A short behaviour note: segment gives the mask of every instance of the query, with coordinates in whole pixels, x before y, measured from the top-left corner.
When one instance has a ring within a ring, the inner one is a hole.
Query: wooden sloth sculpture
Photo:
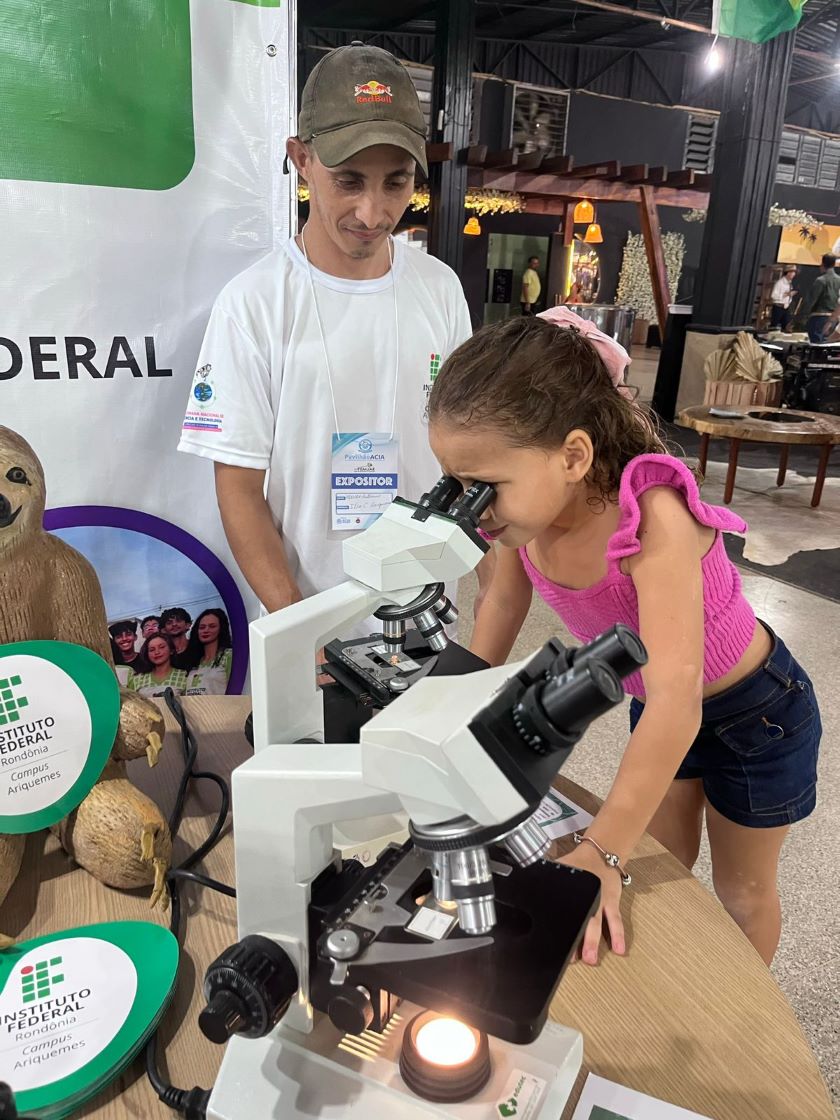
[[[87,647],[113,666],[103,598],[96,573],[87,560],[59,538],[44,531],[45,485],[41,463],[25,440],[10,429],[0,426],[0,645],[27,640],[57,640]],[[166,899],[164,879],[171,858],[171,841],[168,826],[156,804],[132,785],[126,773],[126,761],[144,756],[155,766],[162,743],[163,719],[155,703],[122,689],[119,726],[109,759],[96,785],[74,812],[52,827],[65,850],[84,868],[108,886],[125,889],[153,884],[152,905]],[[0,835],[0,906],[18,875],[24,854],[25,836]]]

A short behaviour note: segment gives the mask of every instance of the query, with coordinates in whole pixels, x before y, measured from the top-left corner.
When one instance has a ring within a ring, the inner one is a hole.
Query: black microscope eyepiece
[[[481,517],[493,500],[496,494],[495,488],[490,483],[475,483],[455,500],[448,512],[450,517],[458,521],[466,521],[474,528],[478,527]]]

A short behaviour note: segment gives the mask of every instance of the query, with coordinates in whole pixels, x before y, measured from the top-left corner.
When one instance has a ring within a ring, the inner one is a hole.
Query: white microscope
[[[344,544],[346,583],[252,624],[251,630],[255,755],[232,775],[239,940],[208,968],[200,1026],[209,1039],[228,1045],[206,1114],[212,1120],[472,1120],[488,1117],[558,1120],[583,1059],[580,1034],[546,1020],[551,999],[599,898],[597,877],[544,860],[550,842],[532,818],[564,760],[591,721],[623,699],[620,679],[647,661],[639,638],[621,626],[577,651],[554,640],[521,664],[446,677],[404,656],[404,622],[412,618],[434,649],[445,650],[442,622],[453,618],[442,585],[471,571],[488,547],[477,533],[478,520],[494,494],[487,485],[463,493],[455,480],[444,479],[417,505],[398,498],[373,527]],[[364,645],[363,665],[351,655],[345,665],[384,685],[388,701],[358,730],[359,741],[325,742],[324,693],[316,690],[313,667],[316,650],[373,611],[384,630]],[[408,815],[410,840],[387,848],[371,868],[337,858],[333,846],[333,824],[403,811]]]

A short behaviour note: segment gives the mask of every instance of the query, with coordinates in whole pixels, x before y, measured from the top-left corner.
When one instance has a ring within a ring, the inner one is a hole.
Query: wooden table
[[[623,894],[630,946],[626,959],[609,954],[596,969],[576,962],[565,975],[552,1007],[552,1018],[582,1031],[585,1039],[585,1066],[562,1120],[569,1120],[587,1070],[719,1120],[833,1120],[833,1112],[815,1060],[789,1005],[763,963],[715,899],[652,838],[644,837],[630,866],[634,885]],[[148,910],[147,892],[117,892],[105,888],[71,863],[48,834],[30,836],[22,873],[3,907],[1,928],[23,939],[81,924],[120,919],[166,921],[165,915]],[[162,1027],[168,1077],[178,1087],[212,1086],[222,1051],[203,1038],[197,1026],[204,969],[236,936],[235,901],[185,882],[182,888],[188,927],[177,991]],[[250,705],[247,698],[189,698],[184,705],[199,738],[199,762],[224,774],[250,754],[241,729]],[[139,1060],[78,1115],[99,1120],[162,1119],[172,1115],[157,1101]],[[169,812],[180,770],[180,749],[167,714],[170,731],[157,770],[149,771],[143,762],[132,763],[132,777]],[[217,797],[207,782],[189,801],[182,830],[190,845],[204,838]],[[233,882],[233,842],[228,834],[205,862],[205,872],[226,882]],[[572,783],[560,778],[559,789],[593,812],[598,800]]]
[[[744,419],[727,419],[710,415],[709,406],[693,406],[680,412],[676,421],[679,425],[692,428],[702,434],[699,461],[700,469],[705,474],[710,437],[730,439],[729,461],[723,501],[727,504],[731,501],[735,480],[739,451],[742,442],[774,443],[782,445],[776,486],[781,486],[785,480],[790,445],[815,445],[821,448],[811,505],[813,509],[820,504],[831,448],[840,442],[840,418],[829,414],[785,409],[756,407],[745,411]],[[764,421],[752,418],[753,414],[778,414],[779,421]],[[802,422],[794,421],[794,417],[807,418]]]

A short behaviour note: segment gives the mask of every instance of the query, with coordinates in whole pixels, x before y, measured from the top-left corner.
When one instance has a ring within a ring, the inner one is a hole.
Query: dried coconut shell
[[[160,709],[151,701],[133,692],[121,688],[119,727],[111,755],[113,759],[124,761],[147,756],[150,766],[156,765],[164,734],[164,721]]]
[[[130,889],[153,884],[152,907],[163,897],[163,877],[170,863],[172,844],[168,826],[157,805],[127,779],[123,763],[110,762],[100,780],[76,810],[52,828],[63,847],[76,861],[96,878],[110,887]]]

